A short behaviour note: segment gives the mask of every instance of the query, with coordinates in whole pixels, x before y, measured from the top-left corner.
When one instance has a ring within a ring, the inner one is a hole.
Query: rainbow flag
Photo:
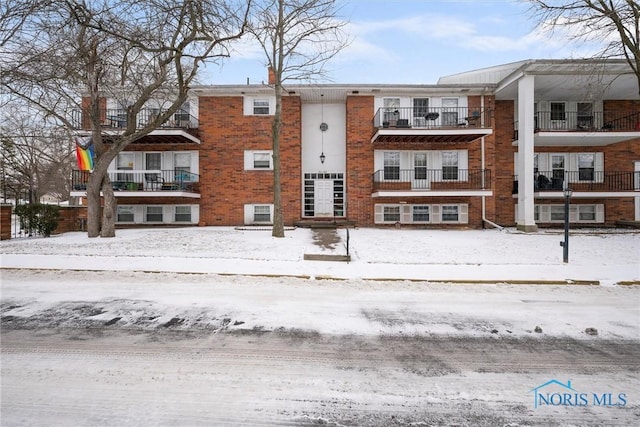
[[[81,142],[76,140],[76,152],[77,162],[79,169],[85,171],[89,171],[93,170],[95,153],[93,144],[91,142],[91,138],[88,138]]]

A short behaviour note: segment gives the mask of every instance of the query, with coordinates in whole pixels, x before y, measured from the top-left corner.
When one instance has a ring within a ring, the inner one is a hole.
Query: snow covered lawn
[[[329,250],[315,245],[311,229],[288,230],[284,239],[272,238],[269,230],[238,230],[228,227],[118,230],[115,239],[88,239],[85,233],[69,233],[47,239],[19,239],[1,242],[2,266],[10,268],[42,268],[88,270],[102,270],[284,275],[317,277],[381,279],[407,279],[441,281],[553,281],[576,280],[598,281],[604,285],[640,280],[640,233],[621,229],[616,232],[608,230],[573,231],[570,240],[569,264],[562,264],[562,233],[558,230],[529,234],[519,233],[512,230],[438,230],[350,229],[350,252],[353,262],[343,263],[303,260],[304,253],[346,253],[346,231],[338,230],[342,241]]]

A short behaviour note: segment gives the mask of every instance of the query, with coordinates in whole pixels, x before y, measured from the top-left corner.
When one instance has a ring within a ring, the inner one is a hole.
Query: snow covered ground
[[[19,239],[1,242],[2,266],[6,268],[44,268],[86,270],[143,271],[236,274],[264,274],[318,277],[378,279],[413,279],[427,281],[553,281],[576,280],[598,281],[603,285],[612,285],[620,281],[640,281],[640,233],[627,230],[601,230],[573,231],[570,240],[569,263],[563,265],[560,241],[564,238],[559,230],[527,234],[506,230],[444,230],[350,229],[349,250],[353,262],[343,263],[302,260],[305,253],[346,253],[346,230],[338,230],[342,241],[328,249],[314,244],[314,231],[307,229],[289,230],[283,239],[272,238],[269,230],[238,230],[227,227],[196,228],[118,230],[116,238],[88,239],[85,233],[70,233],[45,239]]]
[[[271,238],[270,231],[210,227],[202,228],[118,230],[114,239],[88,239],[83,232],[45,238],[1,241],[2,391],[0,425],[374,425],[633,425],[640,415],[640,363],[635,356],[640,349],[640,286],[621,286],[619,282],[640,282],[640,233],[621,230],[573,231],[569,264],[562,264],[561,232],[550,231],[531,234],[493,230],[448,231],[442,230],[350,229],[351,262],[305,261],[304,254],[345,254],[346,231],[338,230],[342,242],[324,247],[317,233],[308,229],[289,230],[284,239]],[[534,408],[532,389],[553,379],[572,385],[591,400],[583,408],[563,405]],[[626,405],[595,405],[591,394],[624,395]],[[580,280],[597,282],[601,285],[554,284]]]

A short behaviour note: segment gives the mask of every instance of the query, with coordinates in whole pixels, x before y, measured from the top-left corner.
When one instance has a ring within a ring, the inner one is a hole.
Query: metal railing
[[[534,191],[538,192],[553,191],[561,191],[567,186],[576,191],[635,191],[640,190],[640,172],[621,172],[615,171],[611,172],[597,171],[590,169],[584,169],[577,171],[564,171],[560,170],[552,171],[539,171],[533,178]],[[512,194],[518,194],[518,176],[514,174]]]
[[[123,129],[127,127],[127,115],[125,110],[121,109],[106,109],[100,111],[100,119],[101,127],[115,129]],[[197,118],[184,111],[179,111],[169,116],[171,117],[157,127],[162,128],[197,129],[199,125]],[[82,129],[87,130],[93,128],[88,111],[79,109],[72,110],[72,123],[75,129]],[[154,120],[166,110],[149,108],[140,110],[136,118],[136,128],[142,128]]]
[[[374,190],[474,190],[487,189],[491,187],[491,171],[487,169],[468,169],[446,168],[439,169],[431,169],[419,168],[409,169],[387,168],[375,172],[372,176],[373,186]]]
[[[175,170],[120,170],[108,172],[114,191],[171,191],[194,192],[198,192],[199,175],[186,171],[177,169]],[[72,173],[72,187],[73,191],[86,191],[86,187],[91,171],[74,170]]]
[[[389,128],[396,129],[417,128],[422,129],[445,128],[462,128],[466,127],[475,128],[490,128],[492,111],[488,108],[464,107],[453,108],[439,107],[383,107],[378,109],[373,119],[373,126],[376,128]]]
[[[617,131],[621,132],[640,131],[640,112],[636,111],[611,111],[597,112],[589,114],[574,112],[562,112],[540,111],[534,114],[534,132],[545,131],[579,131],[586,132]],[[518,124],[517,120],[514,123],[516,132],[515,136],[517,140]]]

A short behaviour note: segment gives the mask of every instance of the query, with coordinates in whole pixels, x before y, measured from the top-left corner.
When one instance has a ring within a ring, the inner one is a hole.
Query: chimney
[[[275,74],[273,69],[270,65],[268,68],[268,84],[270,85],[274,85],[275,83]]]

